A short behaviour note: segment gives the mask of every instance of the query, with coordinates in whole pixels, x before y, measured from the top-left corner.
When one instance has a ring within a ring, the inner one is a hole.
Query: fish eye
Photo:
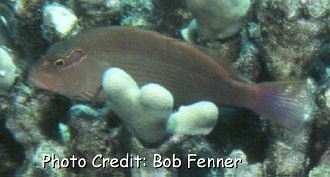
[[[60,58],[61,59],[57,59],[54,63],[55,66],[61,66],[65,64],[65,63],[64,59]]]

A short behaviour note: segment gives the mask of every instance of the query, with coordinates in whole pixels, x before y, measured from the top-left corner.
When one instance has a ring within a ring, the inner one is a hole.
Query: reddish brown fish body
[[[238,94],[244,92],[248,92],[248,89],[252,89],[251,85],[243,82],[236,76],[211,59],[208,55],[186,44],[174,39],[169,38],[154,32],[125,27],[114,27],[110,28],[100,28],[87,31],[67,41],[60,42],[51,47],[45,57],[49,63],[50,67],[43,70],[37,67],[34,70],[33,78],[42,77],[42,73],[48,73],[59,80],[63,84],[54,91],[72,98],[81,98],[86,97],[89,92],[92,96],[99,89],[104,71],[110,67],[117,67],[123,69],[128,73],[141,85],[148,83],[157,83],[170,90],[179,104],[185,103],[185,104],[200,100],[210,100],[220,104],[244,106],[243,99],[245,94]],[[53,66],[54,60],[60,58],[69,59],[72,54],[76,50],[83,51],[86,55],[82,61],[77,61],[74,66],[70,65],[62,68]],[[100,101],[104,101],[104,96],[100,96]]]
[[[238,76],[216,62],[209,56],[203,52],[187,44],[175,39],[170,38],[155,32],[127,27],[104,27],[89,30],[81,33],[71,39],[57,43],[51,46],[44,58],[32,69],[31,78],[37,86],[71,98],[77,98],[85,100],[91,99],[99,90],[103,73],[110,67],[117,67],[123,69],[135,79],[140,86],[149,83],[157,83],[168,89],[174,95],[176,105],[195,103],[195,101],[206,100],[212,101],[220,105],[229,105],[249,108],[259,113],[260,100],[268,90],[255,84],[246,83]],[[105,101],[104,93],[101,91],[98,101]],[[63,63],[58,59],[63,59]]]

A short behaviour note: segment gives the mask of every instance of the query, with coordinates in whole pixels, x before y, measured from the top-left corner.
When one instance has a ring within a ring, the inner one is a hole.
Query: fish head
[[[81,65],[87,57],[85,50],[78,47],[71,47],[73,46],[66,43],[62,43],[60,42],[50,47],[45,56],[41,57],[41,58],[33,67],[30,74],[29,78],[32,83],[38,88],[43,89],[65,96],[72,98],[79,96],[79,94],[83,92],[81,89],[83,88],[84,80],[82,80],[87,73],[84,70]]]

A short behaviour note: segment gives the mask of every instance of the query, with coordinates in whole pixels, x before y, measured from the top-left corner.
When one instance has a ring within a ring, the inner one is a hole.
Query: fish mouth
[[[55,92],[58,92],[62,84],[60,83],[58,79],[57,79],[53,76],[49,74],[42,72],[37,71],[39,70],[33,69],[30,75],[29,76],[29,82],[33,83],[37,88],[48,90]]]

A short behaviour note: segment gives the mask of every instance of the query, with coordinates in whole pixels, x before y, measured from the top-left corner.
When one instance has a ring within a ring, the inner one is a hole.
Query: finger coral
[[[188,135],[207,134],[211,131],[217,121],[218,113],[217,107],[213,103],[207,102],[200,102],[190,106],[180,108],[177,113],[173,113],[173,97],[171,93],[161,86],[157,84],[147,84],[140,89],[135,81],[123,70],[116,68],[111,68],[105,72],[103,79],[103,87],[110,103],[111,108],[121,119],[129,131],[145,145],[157,145],[164,142],[168,136],[172,133],[184,134]]]
[[[223,39],[235,35],[239,30],[245,17],[250,9],[251,4],[250,0],[235,0],[231,1],[225,0],[186,0],[186,4],[195,17],[197,21],[198,26],[204,38],[212,40],[217,39]]]
[[[178,111],[178,112],[172,114],[169,119],[167,125],[168,131],[175,133],[189,135],[204,135],[209,134],[213,127],[214,127],[218,117],[218,109],[213,103],[204,101],[203,101],[187,106],[181,106]]]
[[[49,4],[43,7],[43,20],[44,36],[47,40],[52,41],[64,38],[74,34],[78,32],[79,27],[78,23],[78,19],[73,12],[64,6],[61,5],[56,3],[52,3],[54,4]]]
[[[13,54],[12,56],[10,50],[3,46],[1,46],[0,49],[0,91],[5,91],[9,89],[11,87],[15,80],[18,75],[18,70],[14,62],[13,61]]]

